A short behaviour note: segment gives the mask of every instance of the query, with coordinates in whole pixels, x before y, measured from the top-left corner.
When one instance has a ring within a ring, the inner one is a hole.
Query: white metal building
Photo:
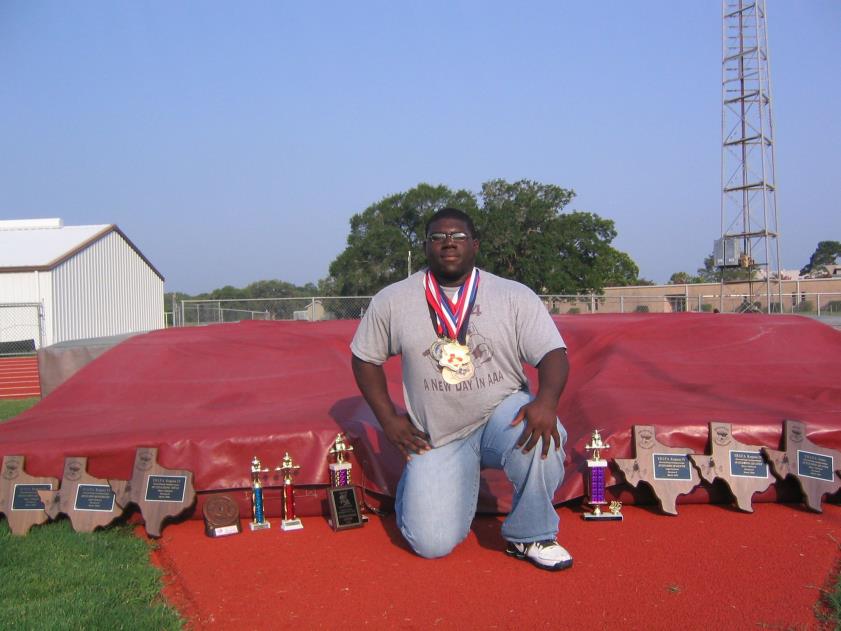
[[[0,221],[0,343],[34,338],[36,348],[70,340],[108,336],[156,329],[164,327],[164,278],[116,225],[64,226],[60,219]],[[41,323],[31,323],[33,305]],[[21,324],[21,315],[31,322]]]

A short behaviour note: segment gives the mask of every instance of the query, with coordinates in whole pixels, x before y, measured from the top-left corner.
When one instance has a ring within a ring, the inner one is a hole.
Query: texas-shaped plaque
[[[116,502],[114,493],[108,480],[96,478],[87,473],[87,457],[67,457],[65,462],[61,488],[57,491],[46,490],[38,492],[45,505],[47,514],[54,520],[61,512],[68,516],[74,529],[78,532],[92,532],[95,528],[106,526],[123,513],[123,507]]]
[[[24,470],[24,456],[17,455],[3,456],[2,469],[0,476],[0,513],[4,513],[8,522],[11,532],[16,535],[26,535],[31,526],[42,524],[47,521],[49,517],[44,504],[39,495],[39,491],[54,491],[58,485],[58,479],[51,477],[34,477],[27,474]]]
[[[710,435],[711,453],[706,455],[689,455],[704,480],[712,484],[717,477],[725,482],[734,496],[739,509],[748,512],[753,512],[751,500],[754,493],[764,491],[774,482],[773,478],[769,473],[768,466],[759,446],[749,445],[736,441],[732,434],[731,424],[722,422],[710,422]]]
[[[700,484],[699,474],[688,457],[693,454],[690,448],[670,447],[657,441],[654,426],[634,425],[635,458],[629,459],[613,459],[627,482],[636,488],[640,482],[645,482],[650,486],[658,500],[662,511],[668,514],[677,515],[676,500],[677,496],[688,493]]]
[[[837,492],[841,485],[841,480],[836,472],[841,466],[841,452],[816,445],[806,437],[806,427],[804,423],[796,420],[785,420],[784,425],[784,451],[774,450],[766,447],[762,449],[770,461],[774,474],[782,480],[791,475],[798,481],[808,508],[817,512],[822,512],[821,501],[825,495]]]
[[[118,505],[125,506],[130,502],[139,505],[144,521],[147,534],[152,537],[159,537],[164,520],[179,515],[192,506],[195,500],[195,493],[192,482],[192,475],[191,471],[168,469],[157,464],[157,448],[142,447],[137,449],[132,477],[129,481],[111,481],[110,485],[115,493]]]

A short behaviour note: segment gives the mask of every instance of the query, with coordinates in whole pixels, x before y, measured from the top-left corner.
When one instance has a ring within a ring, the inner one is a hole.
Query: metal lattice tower
[[[764,270],[767,297],[766,310],[771,313],[772,298],[771,281],[774,274],[780,279],[779,223],[777,210],[772,107],[765,0],[723,0],[722,51],[722,84],[721,241],[723,253],[721,267],[739,267],[748,271],[751,278]]]

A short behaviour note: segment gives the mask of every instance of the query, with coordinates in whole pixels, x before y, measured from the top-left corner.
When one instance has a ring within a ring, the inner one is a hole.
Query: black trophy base
[[[241,526],[238,521],[237,523],[229,525],[213,527],[206,523],[205,528],[206,535],[210,537],[219,537],[237,534],[239,534],[242,530]]]
[[[589,505],[593,508],[592,512],[582,514],[582,518],[586,521],[623,521],[623,516],[617,508],[621,509],[621,505],[617,502],[610,504],[614,508],[613,510],[603,511],[601,506],[605,506],[608,502],[590,502]]]
[[[587,521],[622,521],[624,516],[620,514],[604,513],[598,514],[590,513],[586,513],[582,515],[583,519]]]

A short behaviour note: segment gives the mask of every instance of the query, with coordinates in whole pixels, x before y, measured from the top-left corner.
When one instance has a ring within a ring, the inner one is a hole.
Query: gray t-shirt
[[[467,435],[485,422],[502,400],[516,391],[528,389],[522,362],[535,365],[551,350],[566,346],[546,308],[534,292],[522,284],[502,278],[481,270],[477,298],[470,318],[468,343],[475,368],[475,375],[465,382],[453,385],[444,382],[438,363],[429,352],[437,338],[424,293],[424,270],[385,288],[375,295],[356,332],[351,345],[352,354],[367,362],[381,366],[391,355],[402,355],[403,389],[408,412],[415,425],[430,435],[431,446],[438,447]]]

